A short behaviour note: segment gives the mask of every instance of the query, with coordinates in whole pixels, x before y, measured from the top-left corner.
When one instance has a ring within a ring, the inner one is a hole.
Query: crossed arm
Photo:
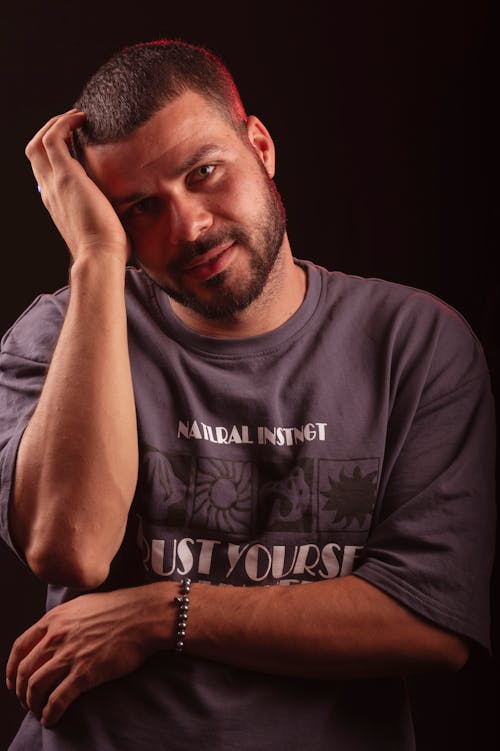
[[[10,522],[13,536],[34,572],[43,580],[90,590],[101,583],[121,542],[137,478],[138,453],[134,400],[128,355],[123,284],[128,250],[127,238],[112,207],[69,153],[66,144],[73,128],[82,124],[83,114],[72,111],[50,121],[34,138],[27,150],[44,202],[72,253],[71,292],[67,314],[37,408],[25,432],[19,450]],[[459,668],[468,656],[464,640],[421,619],[376,588],[354,575],[340,579],[293,587],[214,587],[199,583],[192,586],[187,651],[201,657],[259,671],[310,677],[333,678],[385,675],[438,667]],[[7,681],[22,702],[47,725],[54,725],[78,694],[132,671],[158,650],[174,648],[177,583],[158,583],[106,593],[85,594],[49,612],[16,640],[7,665]],[[61,473],[58,459],[64,448],[65,472]]]
[[[311,678],[337,679],[413,673],[431,669],[459,669],[467,658],[467,647],[459,637],[423,621],[376,588],[355,576],[347,576],[340,579],[287,587],[220,587],[199,583],[191,586],[189,617],[185,651],[196,656],[257,671]],[[173,599],[180,589],[176,582],[159,582],[134,588],[83,595],[50,611],[15,641],[7,666],[7,685],[16,692],[22,704],[29,709],[47,726],[56,724],[70,704],[83,692],[133,671],[156,651],[174,649],[177,611]]]

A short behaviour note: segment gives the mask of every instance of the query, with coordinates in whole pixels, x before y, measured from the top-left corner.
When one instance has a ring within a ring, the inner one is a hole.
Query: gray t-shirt
[[[430,621],[489,647],[488,585],[493,553],[494,512],[493,493],[494,426],[489,377],[480,345],[459,313],[423,291],[379,280],[349,276],[300,261],[308,274],[308,290],[302,306],[285,324],[270,333],[246,339],[218,339],[199,335],[186,328],[173,313],[166,295],[140,271],[128,269],[126,288],[130,350],[140,442],[140,473],[126,537],[103,589],[189,576],[195,581],[243,586],[290,585],[323,581],[350,573],[363,578]],[[303,680],[260,674],[195,658],[164,653],[153,656],[135,673],[94,689],[76,700],[57,727],[44,731],[29,713],[10,749],[120,751],[208,749],[212,751],[281,750],[404,751],[415,747],[405,677],[347,681]],[[39,297],[4,337],[0,365],[1,535],[12,548],[6,513],[20,436],[36,404],[65,313],[69,290]],[[48,587],[48,608],[79,593]]]

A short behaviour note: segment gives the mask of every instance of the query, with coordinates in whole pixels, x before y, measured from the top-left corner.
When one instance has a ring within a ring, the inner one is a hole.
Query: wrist
[[[114,279],[124,280],[127,258],[125,253],[120,254],[109,249],[103,248],[97,256],[95,253],[81,253],[76,256],[72,262],[70,269],[70,280],[73,285],[80,283],[90,282],[95,278],[102,279],[103,275],[111,282]]]
[[[149,633],[153,649],[157,651],[162,650],[174,651],[178,653],[191,651],[191,636],[195,636],[196,628],[200,626],[200,615],[202,607],[202,602],[208,591],[212,589],[209,584],[192,583],[187,576],[180,581],[157,582],[145,586],[151,593],[150,605],[151,609],[151,617]],[[197,622],[196,627],[190,611],[193,600],[196,604]]]
[[[166,650],[171,651],[175,650],[178,615],[178,607],[174,599],[180,592],[179,582],[166,581],[144,585],[149,595],[148,609],[150,617],[148,631],[152,651]]]
[[[174,597],[174,602],[177,607],[176,632],[175,637],[175,652],[179,654],[184,650],[189,612],[189,604],[190,600],[189,596],[191,588],[191,581],[188,577],[180,581],[180,593]]]

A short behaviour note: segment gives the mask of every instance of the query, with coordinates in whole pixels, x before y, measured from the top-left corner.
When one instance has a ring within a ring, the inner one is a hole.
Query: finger
[[[56,128],[61,122],[66,123],[69,118],[73,126],[72,128],[65,127],[66,137],[70,138],[73,129],[83,122],[84,115],[77,110],[73,109],[64,114],[53,117],[40,129],[26,146],[25,153],[31,164],[32,169],[36,179],[39,184],[43,182],[53,170],[53,166],[49,158],[46,145],[46,140],[52,129]],[[67,152],[68,158],[70,157],[69,150],[66,143],[65,147]],[[49,147],[52,141],[49,137],[48,141]]]
[[[30,162],[33,173],[38,183],[42,182],[44,174],[50,173],[50,164],[46,156],[42,141],[45,134],[61,115],[58,115],[51,118],[33,137],[28,143],[25,149],[25,154]]]
[[[57,114],[50,118],[35,134],[29,142],[26,148],[28,149],[31,143],[34,143],[42,138],[45,132],[58,120],[62,117],[64,117],[80,111],[75,108],[71,108],[65,112]]]
[[[38,130],[28,143],[25,149],[26,156],[30,159],[32,152],[38,149],[44,136],[51,127],[62,117],[77,112],[74,108],[64,113],[56,115],[51,118]]]
[[[24,707],[29,706],[27,699],[28,686],[33,677],[39,670],[41,666],[51,661],[58,647],[58,642],[53,640],[43,639],[32,647],[31,651],[20,661],[17,668],[16,687],[16,694],[20,702]]]
[[[48,698],[54,690],[67,676],[69,672],[69,667],[61,664],[56,664],[56,660],[50,660],[44,664],[30,676],[26,689],[25,700],[25,707],[31,711],[37,718],[41,718],[43,709],[47,704]]]
[[[74,130],[82,125],[85,119],[85,114],[78,111],[64,115],[57,119],[44,134],[41,139],[48,159],[53,170],[63,169],[75,161],[71,155],[68,145]]]
[[[41,715],[41,724],[45,727],[50,727],[56,724],[61,718],[67,709],[87,688],[87,681],[84,675],[77,675],[71,672],[54,690],[49,697]]]
[[[18,667],[20,663],[43,638],[46,632],[46,626],[39,621],[31,627],[17,638],[12,647],[6,666],[6,679],[7,687],[11,690],[16,686]]]

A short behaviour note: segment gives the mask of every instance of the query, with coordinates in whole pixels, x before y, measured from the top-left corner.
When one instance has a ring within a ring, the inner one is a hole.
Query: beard
[[[281,198],[272,180],[267,173],[262,163],[257,159],[262,174],[264,193],[263,208],[253,235],[239,225],[232,225],[219,232],[206,235],[202,240],[182,244],[178,258],[166,268],[170,283],[153,277],[144,266],[143,271],[172,299],[208,319],[229,319],[245,309],[261,295],[272,273],[282,246],[286,225],[286,214]],[[212,249],[230,242],[237,244],[246,251],[249,258],[249,272],[244,278],[229,282],[230,269],[226,269],[200,283],[203,288],[211,293],[208,297],[197,294],[184,283],[182,269],[197,258]]]

